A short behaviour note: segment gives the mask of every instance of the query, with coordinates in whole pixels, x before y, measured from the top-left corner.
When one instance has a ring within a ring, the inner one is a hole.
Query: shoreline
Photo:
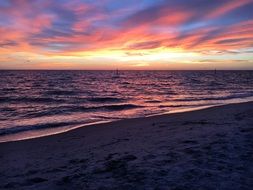
[[[226,105],[237,104],[251,102],[253,102],[253,96],[249,96],[251,97],[241,98],[236,98],[225,101],[223,101],[227,103],[217,103],[212,105],[193,107],[180,109],[171,111],[158,113],[140,117],[132,118],[127,118],[116,120],[100,121],[84,124],[69,128],[58,130],[60,129],[54,128],[50,128],[42,130],[31,130],[15,134],[8,135],[0,137],[0,144],[3,143],[21,141],[32,139],[48,137],[49,136],[57,135],[63,133],[67,133],[73,130],[80,129],[78,128],[83,128],[92,126],[96,126],[102,124],[108,124],[120,121],[124,122],[124,120],[139,119],[143,119],[156,116],[169,115],[173,114],[189,112],[207,109],[209,108],[218,107]],[[31,137],[26,137],[28,136],[33,136]],[[7,140],[2,140],[5,139]]]
[[[229,188],[250,190],[253,185],[252,177],[253,173],[253,102],[247,102],[213,107],[195,111],[123,120],[80,128],[55,135],[19,141],[0,143],[0,160],[1,164],[0,169],[0,189],[109,189],[179,189],[186,189],[190,187],[194,189],[231,189]]]
[[[106,124],[112,124],[115,122],[122,122],[134,119],[134,120],[138,119],[153,118],[151,117],[162,116],[171,115],[181,113],[192,112],[196,111],[203,110],[210,108],[222,106],[225,105],[236,104],[238,103],[229,103],[227,104],[218,104],[214,105],[202,106],[197,107],[187,108],[176,110],[174,110],[170,112],[164,112],[156,114],[149,115],[140,117],[132,118],[126,118],[117,120],[101,121],[90,123],[89,123],[82,125],[78,125],[78,126],[63,130],[60,130],[60,131],[54,128],[52,128],[52,130],[56,130],[56,132],[49,133],[45,133],[41,135],[37,135],[37,136],[33,134],[33,137],[24,137],[22,136],[27,136],[27,132],[29,135],[30,131],[31,133],[36,132],[40,133],[40,131],[46,131],[44,130],[40,130],[32,131],[34,130],[24,132],[22,133],[18,133],[10,136],[18,136],[13,140],[9,140],[1,141],[1,137],[0,140],[0,144],[2,143],[15,142],[24,141],[33,139],[42,138],[50,136],[58,135],[63,133],[67,133],[80,128],[92,127],[101,125]],[[246,101],[244,102],[239,102],[242,103],[246,103],[251,101]],[[50,128],[45,130],[49,130],[50,132]],[[8,136],[10,135],[6,135],[8,140]],[[22,134],[25,133],[25,135]]]

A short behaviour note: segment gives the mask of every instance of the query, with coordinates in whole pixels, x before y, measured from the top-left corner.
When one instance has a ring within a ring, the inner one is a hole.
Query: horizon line
[[[216,68],[212,69],[113,69],[115,70],[111,69],[0,69],[0,71],[118,71],[116,70],[121,71],[253,71],[253,69],[219,69]]]

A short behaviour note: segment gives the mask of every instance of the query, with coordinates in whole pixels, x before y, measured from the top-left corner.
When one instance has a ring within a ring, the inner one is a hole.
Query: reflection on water
[[[0,71],[0,137],[6,135],[12,135],[26,131],[34,131],[40,129],[54,130],[67,129],[77,126],[93,122],[106,121],[118,119],[144,116],[183,109],[202,106],[213,105],[231,101],[235,98],[243,98],[253,96],[253,71],[247,71],[203,71],[120,71],[116,76],[114,71]]]

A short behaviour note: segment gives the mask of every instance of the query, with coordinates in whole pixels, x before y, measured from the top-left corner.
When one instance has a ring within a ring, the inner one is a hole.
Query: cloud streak
[[[63,0],[46,0],[42,1],[38,0],[33,1],[23,0],[4,0],[0,2],[0,60],[16,52],[23,52],[29,54],[37,54],[43,56],[54,56],[58,55],[65,56],[81,54],[85,55],[91,52],[112,51],[122,51],[122,54],[133,55],[143,55],[147,53],[154,52],[158,49],[162,51],[170,51],[179,50],[185,52],[236,52],[240,54],[253,47],[253,0],[215,0],[211,1],[207,0],[191,0],[187,1],[179,0],[173,0],[169,1],[161,0],[154,1],[144,0],[137,2],[132,0],[126,1],[103,0],[98,2],[94,2],[86,0],[75,0],[71,1]]]

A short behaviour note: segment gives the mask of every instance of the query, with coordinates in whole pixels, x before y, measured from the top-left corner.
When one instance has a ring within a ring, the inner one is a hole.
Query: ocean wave
[[[0,97],[0,103],[13,103],[11,102],[16,103],[43,103],[41,104],[48,103],[62,103],[65,101],[62,99],[58,99],[43,97]]]
[[[51,90],[49,91],[44,92],[45,95],[76,95],[79,93],[75,91],[65,90]]]
[[[180,107],[184,107],[186,105],[160,105],[157,107],[162,108],[173,108]]]
[[[145,103],[161,103],[163,101],[157,100],[149,100],[145,101]]]
[[[117,105],[112,105],[100,106],[100,108],[114,111],[118,111],[128,109],[142,108],[143,106],[132,104],[121,104]]]
[[[17,110],[15,108],[7,107],[4,107],[0,108],[1,111],[6,112],[6,111],[9,112]]]
[[[3,88],[2,91],[5,92],[12,92],[17,90],[17,88]]]
[[[106,97],[93,97],[91,98],[86,99],[91,102],[105,103],[106,102],[121,102],[125,100],[120,98]]]
[[[24,115],[25,118],[42,117],[59,115],[63,115],[80,112],[86,112],[105,111],[119,111],[131,109],[142,108],[143,106],[131,104],[110,104],[112,105],[94,106],[88,106],[90,107],[82,106],[61,106],[45,110],[43,110],[31,113],[28,113]]]
[[[31,125],[21,125],[10,128],[4,128],[0,129],[0,136],[14,134],[27,131],[36,130],[46,129],[51,128],[55,128],[64,127],[72,125],[79,125],[83,123],[81,122],[54,122],[52,123],[47,123]]]
[[[226,100],[238,98],[244,98],[252,96],[252,94],[239,94],[237,95],[230,95],[226,96],[214,97],[209,97],[197,98],[199,97],[193,98],[187,98],[177,99],[173,99],[173,101],[187,102],[190,101],[188,102],[195,101],[210,101],[219,100],[217,101],[222,100]]]
[[[128,109],[132,109],[139,108],[143,107],[143,106],[132,104],[108,104],[110,105],[95,106],[91,106],[87,107],[83,106],[77,106],[69,107],[69,111],[72,112],[89,111],[97,111],[101,110],[116,111],[124,110]]]
[[[221,83],[216,81],[212,81],[208,84],[211,86],[220,86],[225,85]]]

